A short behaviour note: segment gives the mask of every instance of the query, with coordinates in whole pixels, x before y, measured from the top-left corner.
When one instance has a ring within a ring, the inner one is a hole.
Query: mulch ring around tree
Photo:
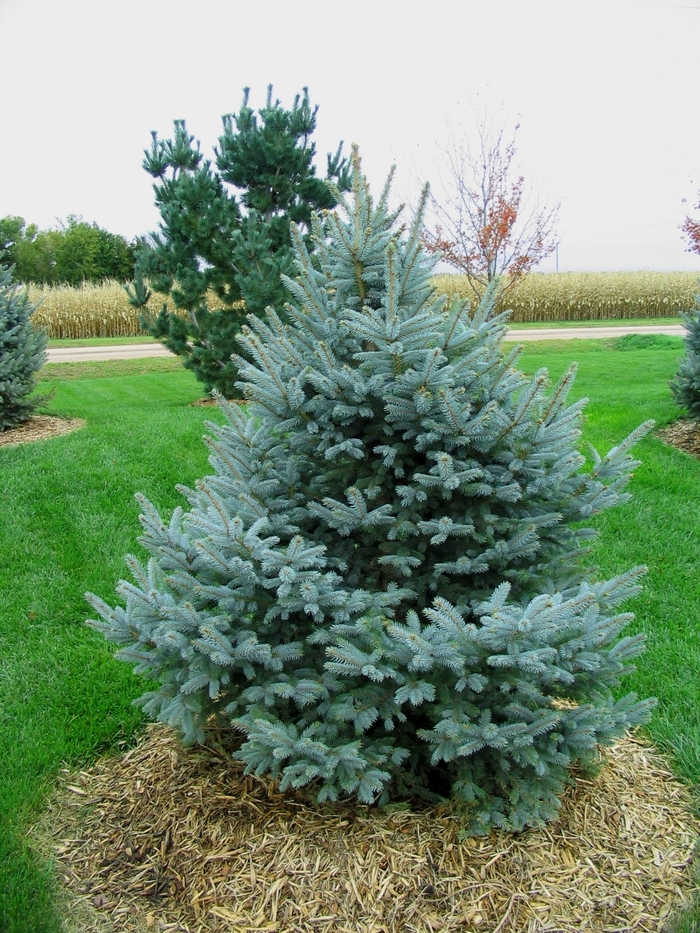
[[[662,440],[680,450],[700,459],[700,422],[682,419],[674,422],[656,432]]]
[[[225,733],[212,733],[206,747],[184,749],[170,727],[151,723],[137,746],[120,756],[100,760],[88,772],[64,773],[41,823],[30,832],[31,843],[54,862],[67,931],[110,933],[128,931],[328,933],[545,933],[593,933],[635,931],[659,933],[667,916],[694,894],[690,862],[700,826],[693,815],[688,788],[674,779],[662,758],[640,739],[631,735],[604,752],[601,772],[566,789],[559,817],[545,829],[465,839],[460,819],[446,808],[417,812],[346,805],[312,807],[297,795],[279,793],[274,782],[245,775],[224,747]]]
[[[218,404],[216,398],[208,396],[197,399],[190,404],[191,407],[214,407]],[[235,399],[227,399],[228,404],[236,404],[243,405],[247,404],[246,399],[237,398]]]
[[[70,433],[85,426],[86,422],[79,418],[63,418],[52,416],[36,415],[19,426],[0,432],[0,446],[14,446],[32,442]]]

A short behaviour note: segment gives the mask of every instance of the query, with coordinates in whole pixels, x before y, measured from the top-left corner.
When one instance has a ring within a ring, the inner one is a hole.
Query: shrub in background
[[[11,270],[0,266],[0,432],[15,427],[29,419],[35,410],[40,400],[30,395],[36,384],[36,374],[46,360],[45,350],[47,341],[45,333],[33,326],[31,319],[35,306],[30,302],[27,291],[19,289],[13,279]]]
[[[550,390],[545,370],[527,378],[514,367],[517,351],[503,351],[504,318],[492,315],[493,291],[472,317],[464,301],[445,302],[430,285],[431,260],[422,252],[420,216],[406,235],[387,206],[389,185],[374,204],[354,153],[352,202],[312,223],[317,254],[312,260],[298,231],[294,231],[297,276],[289,280],[288,325],[270,308],[265,322],[250,316],[241,340],[254,362],[238,361],[249,413],[220,401],[228,420],[211,441],[213,474],[186,491],[190,511],[176,510],[169,524],[141,497],[147,565],[130,556],[134,581],[119,584],[122,607],[89,597],[100,618],[89,623],[120,646],[117,656],[160,684],[139,700],[149,714],[178,728],[187,742],[202,741],[210,715],[239,729],[245,739],[236,753],[250,771],[279,778],[283,789],[309,786],[320,802],[354,794],[362,802],[453,797],[469,809],[472,832],[537,824],[555,815],[570,764],[591,761],[598,748],[647,716],[651,703],[610,693],[642,646],[642,636],[620,637],[631,617],[617,607],[637,589],[640,568],[600,583],[581,559],[593,532],[579,522],[623,500],[631,467],[629,448],[648,426],[640,428],[585,473],[578,449],[582,402],[567,405],[573,370]]]
[[[684,339],[685,349],[685,356],[681,359],[675,379],[671,384],[672,393],[677,403],[685,409],[693,419],[700,420],[700,296],[696,296],[696,307],[694,312],[681,315],[686,332]]]
[[[214,167],[202,157],[199,146],[187,132],[184,121],[175,121],[173,140],[158,140],[155,132],[143,166],[154,180],[155,199],[161,218],[159,230],[141,242],[131,303],[144,308],[151,289],[172,299],[175,313],[164,306],[159,315],[143,313],[144,326],[182,360],[208,390],[215,388],[229,398],[237,396],[237,367],[230,356],[241,349],[236,340],[247,311],[262,316],[268,304],[280,307],[286,297],[280,274],[293,272],[290,221],[302,229],[307,248],[313,248],[308,229],[312,211],[333,207],[336,201],[328,182],[332,181],[347,190],[347,168],[339,147],[334,157],[328,156],[326,179],[317,177],[314,164],[315,146],[310,140],[316,126],[317,107],[312,109],[306,88],[289,110],[273,99],[270,85],[265,106],[256,115],[248,103],[248,88],[238,115],[225,115]],[[212,308],[206,293],[217,295],[219,306]]]

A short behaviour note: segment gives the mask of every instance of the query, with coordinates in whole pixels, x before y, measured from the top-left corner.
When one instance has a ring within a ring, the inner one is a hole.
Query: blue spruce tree
[[[340,211],[313,218],[314,258],[293,228],[297,277],[285,279],[290,296],[284,323],[278,309],[268,309],[266,321],[251,316],[241,339],[253,363],[238,359],[247,411],[219,400],[228,422],[209,441],[215,473],[185,492],[190,511],[177,510],[168,524],[141,498],[147,564],[128,558],[134,581],[118,586],[125,608],[89,597],[100,618],[89,623],[120,646],[117,656],[160,684],[139,699],[147,713],[179,729],[187,742],[201,741],[211,715],[243,733],[237,754],[249,771],[279,777],[282,789],[308,787],[320,802],[354,794],[361,802],[453,798],[467,807],[472,832],[537,824],[554,816],[571,764],[592,761],[597,748],[647,717],[651,704],[611,693],[642,647],[642,637],[620,637],[631,617],[617,607],[637,590],[641,569],[598,583],[582,559],[593,532],[579,522],[621,501],[633,465],[628,450],[649,426],[640,428],[586,472],[578,449],[582,403],[567,404],[573,369],[552,389],[543,370],[528,378],[514,367],[518,351],[504,352],[504,316],[493,316],[493,290],[474,314],[464,302],[447,303],[429,284],[433,264],[421,247],[420,218],[405,232],[388,206],[389,182],[375,204],[354,151],[352,199],[339,194]]]
[[[31,317],[37,306],[31,303],[26,289],[20,289],[13,279],[12,269],[0,267],[0,432],[16,427],[31,418],[42,399],[32,394],[36,384],[36,376],[46,359],[47,336],[45,332],[34,327]]]
[[[676,402],[686,410],[691,419],[696,421],[700,420],[700,295],[695,295],[695,308],[688,313],[680,313],[686,332],[684,339],[685,349],[685,355],[680,361],[678,370],[674,379],[671,384],[671,391]]]

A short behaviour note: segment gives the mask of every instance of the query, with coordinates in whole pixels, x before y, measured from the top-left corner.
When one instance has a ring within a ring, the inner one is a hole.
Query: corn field
[[[138,312],[129,304],[127,295],[122,284],[110,281],[98,286],[85,284],[79,288],[64,286],[29,286],[30,301],[40,303],[32,318],[35,325],[46,329],[49,338],[76,338],[136,336],[143,333],[139,325]]]
[[[506,294],[502,305],[512,310],[512,323],[535,322],[583,321],[673,317],[694,307],[694,295],[700,291],[697,274],[692,272],[621,272],[581,273],[568,272],[555,274],[533,273]],[[30,286],[30,299],[41,303],[33,317],[35,325],[46,328],[49,338],[78,338],[136,336],[145,333],[140,329],[137,311],[130,306],[123,286],[116,282],[108,282],[99,286],[85,285],[80,288],[60,286]],[[434,277],[435,286],[450,296],[473,297],[465,276],[447,274]],[[152,309],[158,310],[163,302],[159,295],[151,298]]]
[[[45,328],[50,339],[72,338],[76,339],[114,337],[146,336],[139,323],[139,312],[129,304],[128,297],[123,285],[115,280],[99,285],[84,284],[79,288],[64,286],[29,286],[30,301],[40,304],[32,318],[36,326]],[[163,305],[164,297],[153,293],[148,306],[150,311],[157,313]],[[216,296],[212,293],[206,298],[209,308],[218,308]]]
[[[537,322],[590,321],[676,317],[681,311],[690,311],[695,305],[694,297],[700,290],[697,272],[566,272],[562,273],[532,273],[507,292],[499,306],[499,310],[508,309],[512,312],[511,322],[516,323]],[[440,290],[451,296],[473,298],[473,294],[465,275],[436,275],[434,282]]]

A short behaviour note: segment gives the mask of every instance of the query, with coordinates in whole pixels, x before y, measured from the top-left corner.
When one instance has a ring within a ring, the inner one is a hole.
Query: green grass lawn
[[[565,330],[569,328],[597,328],[643,326],[658,326],[682,324],[681,318],[677,316],[661,318],[633,318],[609,320],[552,321],[518,322],[509,325],[514,329],[518,330],[523,329],[530,330],[555,328]]]
[[[207,452],[201,440],[206,420],[219,418],[217,410],[190,406],[203,392],[175,358],[45,366],[41,390],[56,389],[48,407],[50,413],[86,419],[88,426],[75,433],[28,445],[0,448],[0,485],[7,514],[0,531],[0,933],[58,933],[60,921],[52,905],[50,867],[38,860],[24,842],[24,829],[38,813],[59,768],[86,766],[99,753],[117,749],[138,731],[140,716],[130,702],[145,689],[124,664],[113,660],[113,648],[83,624],[90,611],[82,596],[87,589],[113,601],[115,584],[125,573],[124,554],[137,548],[138,508],[132,494],[141,490],[166,514],[183,501],[175,488],[178,483],[190,484],[208,471]],[[700,533],[700,463],[649,436],[637,447],[642,463],[632,481],[633,502],[599,518],[601,536],[592,557],[606,576],[640,563],[650,567],[643,594],[634,600],[635,628],[647,632],[648,649],[627,687],[660,700],[647,732],[671,756],[676,772],[690,783],[700,784],[700,589],[697,556]],[[580,363],[575,396],[590,397],[583,435],[603,453],[647,417],[665,425],[679,415],[667,389],[683,347],[680,338],[654,338],[650,341],[565,341],[529,343],[520,361],[528,373],[546,365],[555,380],[575,357]]]
[[[132,733],[140,719],[130,701],[140,689],[125,665],[115,663],[106,642],[82,623],[89,613],[83,594],[87,589],[111,598],[116,581],[125,574],[124,555],[135,548],[140,528],[134,492],[142,491],[166,512],[182,501],[174,486],[192,482],[207,470],[207,451],[201,440],[206,419],[218,417],[218,411],[189,405],[202,394],[198,382],[176,362],[175,371],[151,371],[139,360],[100,365],[105,374],[95,379],[95,364],[82,364],[88,378],[67,380],[60,364],[45,367],[41,390],[56,388],[49,406],[50,413],[87,419],[87,426],[75,433],[37,443],[0,449],[0,479],[6,520],[0,524],[0,794],[0,932],[58,930],[58,920],[51,911],[46,867],[38,864],[22,843],[22,827],[38,807],[59,765],[84,763]]]
[[[606,577],[641,563],[649,568],[643,592],[630,607],[637,615],[635,629],[647,632],[648,649],[638,662],[638,671],[631,685],[641,696],[656,695],[660,703],[647,732],[673,756],[678,775],[693,783],[700,783],[700,575],[697,568],[700,539],[700,462],[649,435],[635,450],[641,462],[632,482],[633,502],[599,516],[595,523],[601,532],[592,555]],[[675,371],[682,344],[680,338],[656,338],[659,349],[633,350],[600,349],[598,341],[581,341],[574,347],[557,343],[528,345],[521,360],[528,372],[544,365],[557,377],[573,357],[578,360],[578,376],[573,397],[588,396],[584,437],[602,453],[640,423],[652,417],[660,427],[674,420],[680,412],[671,399],[667,384]],[[620,338],[618,346],[625,347],[628,338]]]
[[[49,339],[48,344],[49,348],[62,348],[79,347],[102,346],[114,346],[136,344],[155,343],[155,339],[152,336],[144,334],[145,335],[133,336],[98,338],[55,338]]]

